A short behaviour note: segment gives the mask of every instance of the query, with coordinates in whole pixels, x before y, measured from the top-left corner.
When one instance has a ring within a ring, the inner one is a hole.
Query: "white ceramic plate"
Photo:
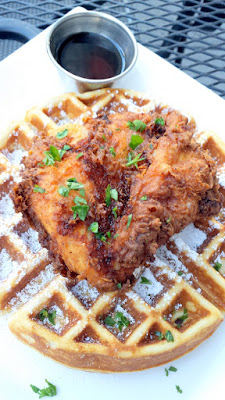
[[[141,372],[122,374],[109,374],[89,373],[70,369],[60,365],[19,342],[9,331],[5,317],[0,317],[0,399],[5,400],[25,400],[38,399],[38,395],[33,393],[29,385],[33,384],[41,388],[45,387],[45,378],[57,386],[58,393],[55,400],[132,400],[143,399],[150,400],[157,399],[174,400],[178,399],[191,400],[211,399],[224,400],[225,396],[224,379],[225,345],[225,326],[224,322],[211,337],[190,353],[167,365]],[[153,98],[157,98],[177,109],[190,114],[196,119],[199,129],[213,130],[225,140],[225,102],[215,94],[192,79],[156,55],[140,45],[138,60],[134,69],[125,77],[119,81],[117,87],[130,88],[145,92]],[[25,111],[37,104],[43,104],[52,97],[68,91],[76,91],[75,83],[71,79],[60,74],[52,64],[48,58],[45,47],[45,40],[46,30],[0,63],[0,133],[4,130],[10,122],[24,117]],[[166,378],[165,371],[171,364],[177,368],[177,372],[171,372]],[[183,390],[182,395],[176,391],[176,384]]]

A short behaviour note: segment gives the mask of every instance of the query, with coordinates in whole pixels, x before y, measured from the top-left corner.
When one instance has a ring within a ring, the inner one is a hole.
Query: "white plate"
[[[197,348],[178,360],[166,365],[142,372],[122,374],[109,374],[89,373],[70,369],[60,365],[19,342],[9,331],[5,317],[0,317],[0,399],[5,400],[23,400],[38,399],[38,395],[33,393],[29,385],[33,384],[41,388],[45,386],[45,378],[57,386],[58,393],[55,399],[60,400],[122,400],[126,399],[133,400],[140,398],[148,400],[156,399],[174,400],[178,399],[191,400],[206,400],[214,398],[221,400],[225,398],[224,379],[225,345],[225,326],[224,322],[211,337]],[[153,98],[157,98],[177,109],[190,114],[196,119],[199,129],[213,130],[225,140],[225,102],[215,94],[192,79],[144,47],[139,44],[139,54],[136,66],[129,74],[118,82],[118,87],[129,88],[145,92]],[[24,117],[25,111],[37,104],[43,104],[52,97],[68,91],[76,91],[76,87],[73,81],[58,72],[47,57],[45,46],[45,40],[46,30],[0,63],[0,132],[4,130],[10,122]],[[165,371],[171,364],[179,370],[171,373],[166,378]],[[176,391],[176,384],[183,390],[182,395]]]

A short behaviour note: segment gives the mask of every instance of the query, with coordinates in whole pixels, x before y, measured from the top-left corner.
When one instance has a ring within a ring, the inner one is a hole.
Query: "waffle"
[[[148,112],[156,107],[156,103],[140,93],[129,90],[103,89],[97,91],[81,94],[67,93],[56,98],[43,107],[36,107],[30,110],[23,121],[13,124],[0,138],[0,307],[3,312],[10,312],[9,328],[20,340],[55,360],[68,366],[91,371],[118,372],[141,370],[159,365],[181,356],[195,347],[211,335],[222,321],[225,307],[225,246],[224,241],[225,219],[225,208],[215,217],[195,222],[173,237],[166,245],[159,248],[154,261],[136,269],[134,282],[113,292],[101,293],[84,279],[75,285],[73,280],[58,273],[48,255],[48,251],[39,244],[37,231],[26,222],[21,213],[16,213],[10,195],[14,182],[20,182],[20,172],[24,167],[21,161],[28,151],[35,136],[44,134],[55,135],[59,130],[68,129],[75,142],[85,136],[86,132],[83,123],[89,114],[94,117],[103,112],[110,113],[127,111],[136,112]],[[218,166],[218,174],[222,193],[225,180],[225,145],[214,133],[196,133],[197,141],[211,153]],[[78,138],[75,123],[84,127]]]

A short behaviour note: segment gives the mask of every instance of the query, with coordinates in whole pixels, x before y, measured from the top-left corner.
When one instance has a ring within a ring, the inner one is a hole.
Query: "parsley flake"
[[[59,187],[58,192],[61,196],[67,197],[69,196],[70,188],[67,187],[62,185],[62,186]]]
[[[115,234],[113,238],[115,239],[120,236],[118,235],[120,234]]]
[[[86,199],[83,198],[79,196],[76,196],[74,200],[74,201],[76,205],[87,204],[87,203]]]
[[[178,275],[180,276],[183,275],[183,271],[178,271]]]
[[[83,156],[83,154],[85,153],[81,152],[77,154],[76,159],[78,159]]]
[[[108,316],[107,316],[104,321],[107,326],[114,326],[116,323],[112,317]]]
[[[162,332],[158,331],[155,331],[155,334],[159,339],[160,340],[164,339],[164,334],[163,336]]]
[[[169,369],[169,371],[176,372],[177,370],[177,368],[172,366],[170,366]]]
[[[216,271],[219,271],[222,266],[222,264],[218,262],[217,262],[213,265],[215,266],[213,266]]]
[[[116,155],[115,151],[113,147],[112,147],[110,148],[109,149],[110,154],[111,153],[114,158]]]
[[[143,132],[145,130],[146,126],[146,125],[143,121],[139,120],[135,120],[132,122],[133,121],[128,121],[127,124],[128,127],[132,130]]]
[[[118,191],[115,189],[110,189],[110,194],[111,198],[115,200],[116,201],[118,201]]]
[[[177,386],[176,384],[176,388],[179,393],[182,393],[183,392],[178,384]]]
[[[117,312],[115,315],[115,319],[116,319],[119,330],[122,331],[123,327],[124,325],[124,327],[128,327],[130,323],[130,321],[124,316],[122,312]]]
[[[61,139],[67,136],[68,134],[68,129],[66,129],[62,131],[57,133],[56,138]]]
[[[126,229],[128,229],[131,223],[132,219],[132,214],[130,214],[129,213],[128,218]]]
[[[46,190],[42,188],[38,185],[35,185],[34,190],[33,188],[33,192],[38,193],[46,193]]]
[[[166,337],[167,342],[174,342],[174,339],[171,332],[168,330],[167,330],[165,334],[165,339]]]
[[[119,207],[115,206],[112,211],[113,214],[115,219],[117,219],[117,212],[116,212],[118,208]]]
[[[122,284],[121,283],[117,283],[117,285],[116,285],[118,289],[121,289],[122,288]]]
[[[129,145],[132,150],[135,150],[137,146],[139,146],[142,142],[143,144],[143,138],[141,136],[137,135],[132,135],[131,138]]]
[[[57,393],[56,386],[49,382],[48,382],[46,378],[45,381],[48,385],[48,387],[43,389],[39,389],[39,388],[31,384],[30,386],[33,391],[39,395],[39,399],[45,397],[52,397],[56,395]]]
[[[165,368],[166,376],[170,375],[169,374],[168,369]]]
[[[161,117],[155,119],[155,124],[157,124],[163,126],[165,125],[165,120]]]
[[[152,150],[153,148],[153,146],[151,142],[149,146]]]
[[[168,224],[171,220],[171,216],[166,220],[166,224]]]
[[[98,233],[99,226],[98,222],[95,222],[91,223],[91,224],[88,229],[90,231],[94,233]]]
[[[147,200],[147,196],[143,196],[143,198],[142,196],[140,200],[142,201],[146,201]]]
[[[111,203],[111,198],[115,200],[116,201],[118,201],[118,191],[115,189],[111,189],[111,187],[109,184],[106,189],[105,201],[107,208]]]
[[[67,185],[70,189],[71,190],[76,190],[83,189],[84,187],[84,185],[83,184],[78,182],[76,178],[71,178],[67,180]]]
[[[126,166],[128,166],[135,165],[135,166],[138,170],[138,166],[137,163],[142,161],[146,159],[144,157],[140,158],[142,154],[143,153],[139,153],[136,157],[133,158],[131,154],[130,158],[128,154],[128,163],[127,161]]]
[[[139,283],[144,284],[152,284],[152,282],[145,277],[143,276],[141,276],[141,282]]]
[[[74,219],[78,218],[77,217],[77,215],[79,219],[83,221],[85,221],[86,218],[90,207],[87,205],[76,205],[71,208],[74,214]]]
[[[48,318],[49,322],[54,325],[55,325],[56,310],[55,312],[55,310],[51,312],[50,312],[46,309],[42,309],[37,316],[37,318],[38,318],[43,322],[45,318]]]

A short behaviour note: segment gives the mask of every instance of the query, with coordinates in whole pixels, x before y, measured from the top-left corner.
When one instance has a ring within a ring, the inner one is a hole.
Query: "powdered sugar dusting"
[[[158,281],[156,279],[150,270],[147,268],[143,273],[134,286],[133,289],[139,296],[149,304],[151,304],[155,296],[159,294],[163,289],[163,285]],[[143,277],[147,279],[152,283],[150,284],[141,283],[142,279],[141,278]]]
[[[13,270],[18,269],[19,265],[17,262],[12,260],[12,259],[5,249],[3,249],[0,253],[0,280],[5,280],[10,274]]]
[[[39,235],[38,232],[31,228],[30,227],[27,231],[21,234],[21,238],[25,244],[33,253],[37,253],[41,250],[41,246],[38,240]]]
[[[170,240],[174,240],[178,238],[184,241],[185,244],[189,246],[192,250],[197,251],[198,247],[202,245],[203,243],[207,238],[207,236],[205,232],[195,227],[193,223],[192,223],[185,227],[179,234],[175,234]]]
[[[90,286],[86,280],[82,280],[76,285],[71,288],[71,292],[80,300],[82,301],[85,306],[85,307],[89,307],[91,305],[95,302],[99,295],[99,294],[98,290],[94,287]]]
[[[28,152],[23,149],[15,149],[14,151],[10,152],[6,149],[2,150],[3,155],[14,165],[19,165],[21,162],[22,158],[28,155]]]
[[[192,284],[192,279],[193,275],[188,270],[186,266],[179,260],[177,256],[167,249],[165,245],[163,245],[157,250],[156,255],[159,259],[169,266],[174,271],[181,274],[182,278],[183,278],[191,284]]]
[[[10,217],[15,213],[15,211],[13,203],[9,195],[10,194],[5,194],[0,200],[0,215],[5,218]]]
[[[225,165],[224,163],[222,167],[218,169],[217,173],[217,177],[220,185],[224,188],[225,188]]]

